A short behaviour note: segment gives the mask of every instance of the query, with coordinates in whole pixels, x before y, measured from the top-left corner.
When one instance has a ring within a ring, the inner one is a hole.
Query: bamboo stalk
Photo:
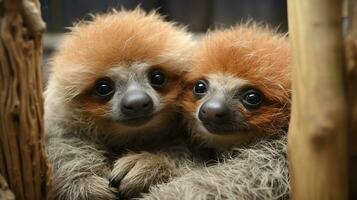
[[[290,164],[290,168],[292,191],[292,198],[297,200],[304,199],[320,200],[324,199],[335,199],[342,200],[348,198],[347,169],[347,128],[346,95],[344,83],[343,40],[341,30],[341,0],[332,0],[328,1],[318,0],[303,1],[299,0],[289,0],[288,5],[289,25],[290,37],[293,53],[293,82],[292,113],[288,139],[288,156]]]
[[[42,82],[42,72],[41,67],[42,59],[42,33],[45,27],[40,15],[38,0],[4,0],[0,2],[1,17],[0,22],[0,134],[0,172],[5,178],[10,188],[14,193],[17,199],[21,200],[44,199],[51,199],[50,171],[47,162],[44,140]]]

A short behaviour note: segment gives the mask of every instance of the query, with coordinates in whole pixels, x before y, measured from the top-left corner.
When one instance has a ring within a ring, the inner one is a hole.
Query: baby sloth
[[[166,185],[164,184],[152,188],[150,193],[146,195],[145,199],[222,199],[274,199],[287,198],[289,194],[289,179],[286,155],[286,134],[288,127],[290,107],[290,93],[291,81],[289,44],[284,37],[267,28],[263,28],[254,25],[244,25],[225,30],[219,30],[207,34],[198,45],[194,58],[194,67],[186,74],[187,84],[182,103],[189,129],[191,139],[199,148],[198,153],[210,149],[218,153],[219,163],[208,167],[191,169],[183,176],[174,180]]]
[[[190,60],[188,56],[191,44],[191,38],[184,28],[176,26],[172,23],[166,22],[158,15],[153,12],[147,14],[143,11],[137,9],[133,11],[113,11],[107,14],[94,16],[92,21],[77,23],[67,35],[52,59],[52,66],[49,82],[45,92],[45,107],[46,139],[49,157],[53,165],[54,177],[54,194],[56,199],[76,200],[81,199],[116,199],[118,194],[122,197],[131,197],[147,190],[150,185],[167,180],[171,176],[174,165],[158,147],[163,147],[167,141],[175,141],[178,122],[176,101],[181,89],[180,76],[187,66]],[[130,153],[125,153],[126,149],[130,149]]]

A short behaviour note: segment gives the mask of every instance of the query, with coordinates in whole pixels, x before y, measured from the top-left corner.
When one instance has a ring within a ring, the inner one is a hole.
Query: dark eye
[[[163,88],[165,85],[167,81],[166,78],[165,74],[161,71],[160,70],[156,70],[151,73],[149,78],[150,82],[150,83],[153,87],[157,89],[159,88]]]
[[[105,80],[101,80],[97,82],[95,86],[95,94],[100,97],[103,98],[109,98],[113,95],[114,91],[114,87],[112,82]]]
[[[197,81],[194,87],[194,89],[193,89],[195,94],[198,95],[202,95],[206,93],[208,88],[208,86],[206,82],[207,81],[202,80],[198,80],[200,81]]]
[[[262,102],[262,98],[261,93],[256,90],[252,89],[247,91],[243,94],[243,104],[245,104],[247,106],[254,108],[258,107]]]

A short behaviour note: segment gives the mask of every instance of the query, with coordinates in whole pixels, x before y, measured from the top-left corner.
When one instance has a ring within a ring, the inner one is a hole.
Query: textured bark
[[[347,88],[348,102],[347,104],[349,108],[349,133],[348,137],[349,145],[349,193],[351,199],[357,199],[357,135],[357,2],[352,0],[348,1],[348,27],[347,36],[345,42],[346,62],[347,66],[346,70]]]
[[[343,40],[341,29],[341,0],[332,0],[328,1],[318,0],[303,1],[299,0],[289,0],[288,5],[290,38],[293,52],[293,83],[292,112],[288,143],[288,155],[289,159],[292,189],[292,198],[297,200],[302,199],[307,200],[337,199],[342,200],[347,199],[348,194],[347,171],[347,109],[344,74]]]
[[[51,199],[50,169],[47,163],[46,153],[44,143],[43,109],[42,86],[42,72],[41,68],[42,58],[42,33],[45,27],[40,15],[38,0],[4,0],[0,2],[0,23],[0,172],[6,180],[10,188],[18,200],[45,199]]]

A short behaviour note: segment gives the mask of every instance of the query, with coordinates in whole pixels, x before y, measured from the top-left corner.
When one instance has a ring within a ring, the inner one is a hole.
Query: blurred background
[[[132,9],[140,5],[144,9],[148,11],[155,9],[160,13],[166,16],[166,19],[175,21],[187,26],[190,31],[197,33],[203,33],[210,29],[217,27],[224,27],[251,20],[268,24],[273,27],[278,27],[279,32],[287,32],[287,4],[286,0],[40,0],[42,13],[44,19],[47,25],[47,32],[44,38],[44,43],[45,47],[44,54],[45,64],[47,59],[53,51],[63,35],[63,33],[67,31],[66,27],[70,27],[72,23],[84,19],[89,19],[89,13],[102,13],[114,8],[120,9],[122,7],[128,9]]]

